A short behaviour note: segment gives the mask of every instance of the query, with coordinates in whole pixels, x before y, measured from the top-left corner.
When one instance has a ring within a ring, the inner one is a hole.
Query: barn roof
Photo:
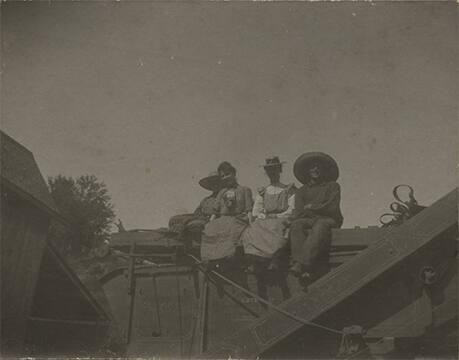
[[[0,131],[1,155],[0,159],[1,165],[1,173],[2,185],[5,185],[22,196],[44,210],[53,213],[54,215],[58,214],[57,208],[49,192],[48,188],[31,151],[29,150],[2,131]]]

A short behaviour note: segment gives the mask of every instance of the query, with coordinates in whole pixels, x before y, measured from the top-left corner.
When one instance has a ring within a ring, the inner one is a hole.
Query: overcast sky
[[[346,227],[374,225],[392,200],[391,188],[400,183],[412,184],[420,203],[428,205],[456,186],[457,143],[456,92],[456,15],[454,2],[383,3],[231,2],[53,2],[2,2],[3,59],[2,108],[2,129],[33,151],[44,176],[94,174],[108,185],[117,213],[127,228],[152,228],[166,225],[170,215],[194,210],[206,192],[196,183],[225,159],[237,166],[239,182],[255,190],[267,181],[260,166],[266,157],[277,155],[287,162],[284,172],[284,182],[293,182],[292,163],[305,151],[325,151],[336,159],[341,169],[342,207]]]

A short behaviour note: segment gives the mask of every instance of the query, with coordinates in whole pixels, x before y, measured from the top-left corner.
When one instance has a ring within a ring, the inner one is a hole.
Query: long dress
[[[287,185],[280,184],[275,186],[271,185],[260,189],[256,198],[252,214],[257,219],[242,233],[242,240],[245,254],[252,255],[264,258],[271,258],[275,253],[286,245],[287,241],[285,234],[286,227],[285,220],[292,214],[294,206],[294,191],[295,189],[293,184]]]
[[[203,261],[216,260],[230,257],[234,255],[238,246],[241,245],[241,235],[248,224],[247,215],[252,208],[253,203],[251,190],[243,186],[237,185],[233,188],[226,188],[221,190],[217,196],[215,210],[220,216],[205,225],[201,242],[201,258]]]

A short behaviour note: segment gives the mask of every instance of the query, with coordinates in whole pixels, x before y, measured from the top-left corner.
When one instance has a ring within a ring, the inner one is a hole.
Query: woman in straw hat
[[[248,224],[248,214],[252,208],[253,202],[251,190],[247,187],[239,185],[236,179],[236,169],[228,162],[222,162],[218,168],[218,172],[221,178],[221,183],[222,187],[216,198],[215,214],[209,223],[205,226],[202,238],[201,249],[201,258],[203,261],[218,260],[232,257],[236,252],[236,248],[241,245],[241,234]]]
[[[203,178],[199,181],[199,185],[205,189],[210,191],[213,193],[202,200],[200,204],[197,208],[194,213],[196,215],[204,218],[208,221],[215,212],[216,202],[217,195],[221,188],[221,179],[217,172],[211,172],[208,176]]]
[[[294,184],[286,185],[280,182],[280,177],[283,161],[282,163],[277,156],[272,158],[268,158],[263,166],[266,174],[270,180],[270,185],[259,188],[255,199],[254,206],[252,210],[252,216],[255,220],[243,234],[244,251],[246,255],[254,256],[266,259],[271,259],[276,252],[285,246],[287,241],[284,235],[286,219],[291,216],[294,206],[294,193],[295,189]],[[270,267],[275,268],[278,264],[274,261]]]
[[[242,239],[246,258],[250,264],[257,278],[257,283],[259,295],[267,298],[267,284],[279,284],[285,298],[289,298],[290,294],[285,279],[288,272],[284,271],[273,273],[266,272],[269,270],[280,270],[282,251],[287,243],[287,238],[285,235],[287,222],[287,218],[291,216],[294,206],[294,197],[295,187],[293,183],[288,185],[281,183],[280,178],[283,162],[279,161],[279,157],[267,158],[263,168],[270,181],[269,185],[259,188],[255,199],[254,206],[252,210],[252,217],[255,219],[242,235]],[[285,276],[280,276],[282,272]]]
[[[294,175],[303,185],[297,192],[295,196],[295,208],[290,230],[292,261],[291,271],[305,279],[313,280],[319,262],[322,257],[328,254],[328,249],[331,238],[331,229],[341,227],[343,220],[340,208],[340,186],[336,181],[339,175],[339,169],[334,159],[326,154],[318,152],[312,152],[301,155],[294,164]]]

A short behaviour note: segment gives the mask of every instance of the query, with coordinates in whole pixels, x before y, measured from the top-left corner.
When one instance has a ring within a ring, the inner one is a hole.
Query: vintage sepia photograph
[[[457,247],[458,239],[458,69],[457,5],[455,1],[169,1],[142,0],[58,1],[1,1],[0,167],[1,189],[1,358],[263,359],[458,359]]]

